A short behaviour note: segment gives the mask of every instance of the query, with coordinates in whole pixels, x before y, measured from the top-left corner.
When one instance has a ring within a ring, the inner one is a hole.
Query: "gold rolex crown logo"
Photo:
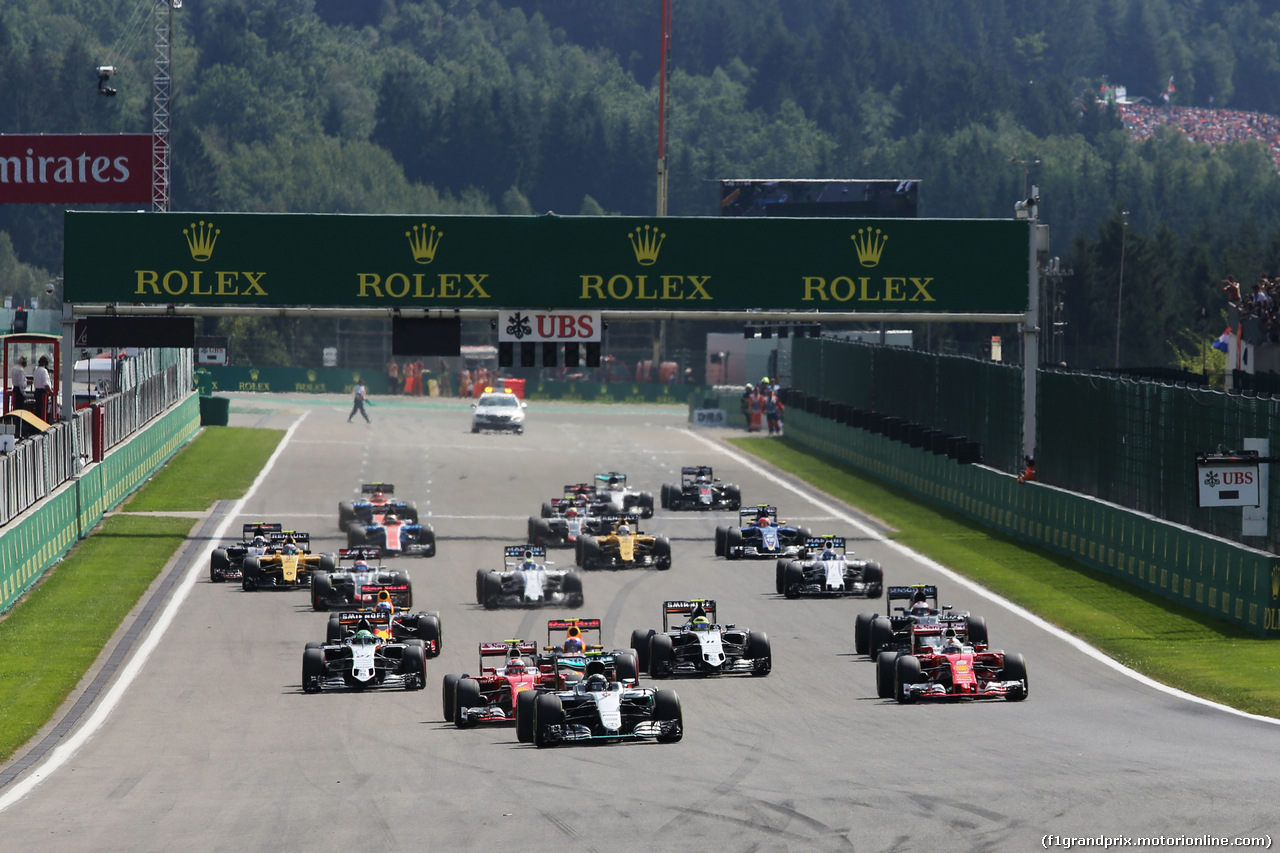
[[[635,229],[635,233],[627,235],[630,241],[637,260],[640,264],[648,266],[656,262],[666,234],[660,233],[656,226],[646,225]]]
[[[213,253],[217,238],[220,233],[220,229],[215,229],[212,223],[200,222],[192,224],[183,230],[191,255],[194,260],[203,262],[209,260]]]
[[[437,231],[435,226],[428,227],[425,223],[419,226],[414,226],[411,232],[405,232],[411,248],[415,262],[421,264],[430,264],[433,260],[443,235],[443,231]]]
[[[250,375],[251,381],[256,382],[260,376],[258,368],[250,368]]]
[[[888,235],[883,235],[880,229],[865,228],[860,230],[850,238],[854,242],[860,264],[865,267],[873,267],[878,264],[885,245],[888,239]]]

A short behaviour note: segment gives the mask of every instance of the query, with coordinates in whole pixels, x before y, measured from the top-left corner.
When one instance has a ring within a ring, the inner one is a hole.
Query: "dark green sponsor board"
[[[65,214],[65,297],[68,302],[213,305],[453,308],[538,308],[671,311],[764,310],[1003,313],[1027,309],[1030,220],[924,220],[874,219],[405,216],[228,213],[180,214],[71,211]]]

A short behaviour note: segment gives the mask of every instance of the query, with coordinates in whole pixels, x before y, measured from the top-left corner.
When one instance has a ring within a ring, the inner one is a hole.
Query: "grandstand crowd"
[[[1264,113],[1237,110],[1117,103],[1117,110],[1132,138],[1139,141],[1149,138],[1164,124],[1181,130],[1193,141],[1214,146],[1251,139],[1261,140],[1267,146],[1276,165],[1280,171],[1280,118]]]

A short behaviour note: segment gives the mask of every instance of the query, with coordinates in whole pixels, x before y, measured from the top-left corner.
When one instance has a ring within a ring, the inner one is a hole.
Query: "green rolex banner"
[[[453,308],[537,308],[672,311],[761,310],[1010,313],[1027,310],[1030,220],[945,220],[751,218],[507,217],[485,216],[70,212],[65,213],[65,298],[67,302],[207,305]]]

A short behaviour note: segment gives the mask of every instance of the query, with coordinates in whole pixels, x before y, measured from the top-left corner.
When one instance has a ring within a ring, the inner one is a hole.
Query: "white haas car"
[[[476,602],[488,609],[504,607],[519,607],[534,608],[546,606],[580,607],[583,603],[583,591],[581,575],[575,570],[560,570],[549,568],[555,564],[545,561],[546,549],[543,545],[508,545],[504,549],[504,571],[478,569],[476,576]]]
[[[651,677],[661,678],[673,675],[713,675],[733,673],[766,676],[771,670],[771,648],[767,633],[716,623],[716,601],[709,599],[665,601],[663,610],[663,631],[638,629],[632,632],[631,644],[637,653],[640,667],[647,670]],[[678,627],[671,628],[670,619],[674,615],[689,618]]]

